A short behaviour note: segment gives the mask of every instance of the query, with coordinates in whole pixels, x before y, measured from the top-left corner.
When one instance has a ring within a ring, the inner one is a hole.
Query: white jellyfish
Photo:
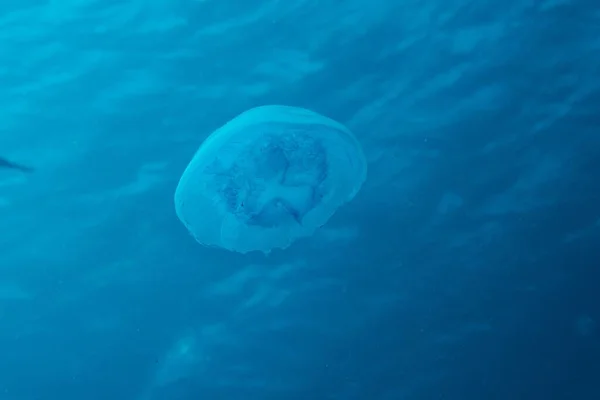
[[[257,251],[267,253],[276,248],[286,248],[297,239],[311,235],[316,229],[325,224],[338,208],[355,197],[366,178],[367,163],[359,143],[350,131],[339,123],[309,110],[289,106],[271,105],[251,109],[239,115],[211,134],[201,145],[181,177],[175,193],[175,206],[177,215],[198,243],[242,253]]]

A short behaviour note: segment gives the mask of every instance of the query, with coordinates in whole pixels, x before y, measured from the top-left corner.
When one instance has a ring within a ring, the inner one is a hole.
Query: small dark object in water
[[[29,167],[15,163],[4,158],[0,157],[0,168],[6,168],[15,169],[19,170],[23,172],[33,172],[33,169]]]

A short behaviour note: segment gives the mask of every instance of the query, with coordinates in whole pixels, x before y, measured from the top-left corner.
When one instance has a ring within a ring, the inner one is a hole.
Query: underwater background
[[[481,1],[297,0],[5,0],[0,3],[0,155],[35,168],[33,174],[0,169],[0,400],[363,399],[600,399],[600,131],[600,3],[593,0]],[[180,175],[204,138],[240,112],[266,103],[305,107],[342,122],[355,133],[366,155],[370,173],[360,193],[313,236],[269,255],[236,253],[199,246],[176,218],[172,197]]]

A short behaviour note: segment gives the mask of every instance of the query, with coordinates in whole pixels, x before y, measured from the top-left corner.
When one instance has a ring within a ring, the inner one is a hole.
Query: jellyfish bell
[[[231,120],[211,134],[201,145],[184,171],[176,188],[174,199],[177,216],[199,243],[242,253],[257,251],[267,253],[276,248],[284,249],[300,238],[310,236],[316,229],[325,224],[340,206],[353,199],[366,179],[367,163],[358,141],[349,130],[340,123],[309,110],[290,106],[271,105],[250,109]]]

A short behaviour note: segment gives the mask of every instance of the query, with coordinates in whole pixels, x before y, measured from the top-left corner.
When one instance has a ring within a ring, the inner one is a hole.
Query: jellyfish
[[[175,191],[174,201],[177,216],[198,243],[241,253],[257,251],[267,254],[274,249],[285,249],[298,239],[310,236],[330,219],[337,209],[354,198],[365,181],[367,174],[367,163],[361,147],[354,135],[342,124],[307,109],[278,105],[255,107],[240,114],[212,133],[201,145],[183,173]]]

